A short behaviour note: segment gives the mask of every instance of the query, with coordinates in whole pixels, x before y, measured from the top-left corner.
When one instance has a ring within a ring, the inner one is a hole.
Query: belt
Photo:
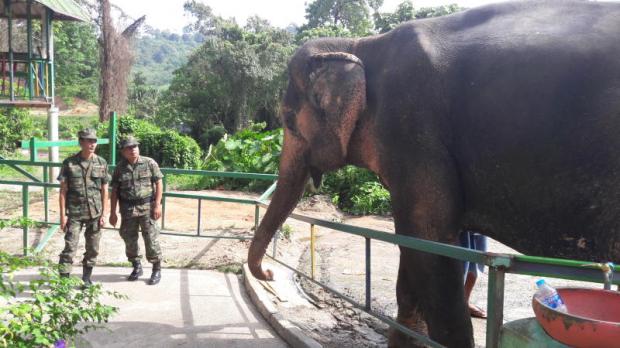
[[[151,202],[154,200],[154,196],[152,195],[147,197],[136,199],[131,200],[125,199],[120,199],[121,202],[128,205],[133,206],[144,204],[150,202]]]

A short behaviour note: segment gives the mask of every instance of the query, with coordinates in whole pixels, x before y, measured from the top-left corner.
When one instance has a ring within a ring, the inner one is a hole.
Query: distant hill
[[[171,81],[173,71],[185,64],[190,53],[204,42],[204,37],[199,34],[177,34],[148,27],[134,42],[135,54],[133,69],[134,73],[141,72],[146,79],[147,84],[159,89],[163,89],[167,87]]]

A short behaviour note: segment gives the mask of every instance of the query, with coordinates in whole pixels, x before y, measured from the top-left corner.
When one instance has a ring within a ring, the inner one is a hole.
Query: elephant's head
[[[263,272],[261,266],[262,259],[269,243],[275,232],[293,210],[301,196],[306,182],[311,175],[316,186],[320,183],[322,173],[339,168],[345,164],[350,140],[360,114],[366,108],[366,84],[363,63],[354,55],[344,52],[317,52],[307,45],[296,53],[289,65],[289,83],[281,110],[284,127],[284,143],[281,158],[278,184],[270,205],[255,235],[249,250],[248,259],[249,268],[254,276],[259,279],[272,279],[271,271]]]

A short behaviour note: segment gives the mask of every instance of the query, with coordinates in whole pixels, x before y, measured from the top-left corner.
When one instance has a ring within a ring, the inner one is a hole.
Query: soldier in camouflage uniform
[[[73,258],[77,250],[81,228],[85,227],[85,251],[83,261],[83,280],[86,286],[93,284],[90,279],[99,252],[100,230],[104,223],[105,204],[107,200],[109,180],[107,162],[101,157],[94,153],[97,146],[97,137],[94,129],[84,129],[78,133],[80,152],[64,160],[58,179],[61,185],[59,197],[60,213],[60,227],[65,233],[65,246],[60,256],[60,275],[68,278],[72,268]]]
[[[156,161],[148,157],[140,156],[138,147],[139,143],[134,137],[129,136],[121,141],[121,152],[124,158],[120,161],[112,176],[112,186],[110,224],[115,226],[117,222],[116,208],[117,202],[120,202],[121,223],[120,234],[126,245],[126,256],[133,266],[133,270],[127,279],[131,281],[137,280],[143,273],[140,254],[138,229],[141,229],[146,251],[146,258],[153,266],[149,284],[154,285],[160,282],[161,276],[161,264],[162,256],[158,238],[160,230],[156,222],[161,216],[162,180],[163,176]]]

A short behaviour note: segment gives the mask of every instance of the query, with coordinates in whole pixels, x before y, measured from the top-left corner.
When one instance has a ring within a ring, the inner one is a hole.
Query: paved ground
[[[98,330],[89,333],[83,337],[93,347],[246,347],[288,347],[255,310],[248,297],[239,278],[234,274],[200,270],[174,269],[163,269],[162,274],[162,282],[154,287],[146,284],[151,269],[145,269],[145,275],[135,283],[124,280],[129,268],[95,267],[92,280],[103,284],[104,289],[117,291],[130,297],[126,300],[106,299],[106,303],[120,307],[120,311],[107,325],[108,330]]]

